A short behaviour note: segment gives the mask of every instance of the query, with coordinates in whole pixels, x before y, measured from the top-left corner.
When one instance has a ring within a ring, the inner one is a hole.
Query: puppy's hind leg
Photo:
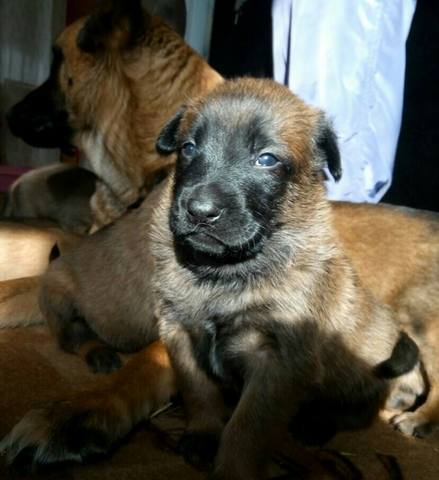
[[[108,373],[119,369],[122,365],[120,358],[112,348],[101,341],[89,325],[76,306],[65,278],[60,282],[55,278],[51,278],[50,283],[46,281],[40,296],[40,307],[47,321],[50,328],[56,337],[61,348],[69,353],[80,355],[87,363],[91,371],[95,373]]]

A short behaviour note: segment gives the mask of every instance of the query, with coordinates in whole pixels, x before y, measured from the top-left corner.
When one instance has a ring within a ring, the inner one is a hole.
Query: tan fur
[[[314,317],[321,336],[311,347],[317,361],[294,384],[302,386],[292,393],[276,373],[283,369],[278,363],[265,374],[262,367],[269,358],[266,339],[259,331],[250,329],[237,338],[236,353],[248,352],[249,366],[255,363],[261,366],[258,382],[262,389],[257,396],[245,396],[237,411],[238,416],[226,430],[217,462],[219,471],[230,468],[244,469],[250,476],[255,474],[254,458],[265,454],[281,428],[268,426],[260,411],[256,414],[261,421],[250,423],[247,416],[259,399],[271,394],[268,386],[273,385],[273,401],[280,401],[277,412],[284,421],[306,390],[307,381],[331,376],[333,362],[339,361],[362,371],[388,358],[396,341],[398,328],[391,320],[391,311],[375,302],[367,292],[369,287],[380,300],[396,309],[398,319],[402,321],[404,312],[419,305],[420,293],[412,295],[412,286],[425,284],[422,291],[429,293],[426,304],[434,308],[437,301],[435,291],[439,255],[437,233],[438,220],[426,214],[384,206],[380,207],[326,203],[322,186],[310,183],[309,171],[313,148],[309,138],[314,134],[319,115],[315,110],[310,110],[284,90],[269,83],[259,85],[249,80],[240,84],[272,98],[283,119],[296,118],[283,129],[289,148],[293,151],[300,180],[297,192],[291,191],[284,209],[284,223],[301,227],[282,233],[281,241],[294,244],[298,250],[293,263],[288,263],[273,251],[273,274],[247,289],[231,295],[226,289],[193,283],[191,275],[176,263],[168,221],[172,179],[154,191],[141,208],[128,214],[111,228],[102,230],[53,263],[44,280],[41,304],[52,329],[59,336],[66,326],[60,323],[59,314],[69,314],[72,308],[89,322],[99,338],[116,349],[138,348],[158,337],[153,304],[160,319],[161,334],[170,348],[186,399],[190,429],[216,435],[223,429],[227,413],[212,381],[194,364],[185,329],[162,321],[181,311],[189,318],[197,318],[206,306],[220,315],[238,311],[249,312],[257,323],[264,320],[256,311],[270,300],[270,321],[287,330],[294,317],[306,311]],[[142,418],[142,404],[150,405],[154,390],[140,392],[135,403],[129,401],[137,386],[149,383],[148,375],[141,368],[144,357],[139,356],[137,370],[121,369],[120,374],[130,386],[117,397],[128,407],[132,418]],[[40,422],[40,415],[30,415],[2,443],[11,453],[11,458],[32,441],[30,433]],[[334,345],[331,356],[319,357],[323,344]],[[45,436],[39,462],[50,450],[50,440]],[[426,348],[423,353],[430,378],[435,379],[429,359]],[[336,384],[348,385],[352,377],[336,377]],[[202,107],[202,103],[189,110],[186,122]],[[171,308],[161,302],[164,294],[175,302]],[[87,400],[83,397],[76,408],[89,410]],[[252,429],[262,428],[263,443],[251,436],[259,433]],[[71,417],[68,408],[61,411],[60,416],[68,421]],[[152,296],[152,276],[154,269],[156,297]],[[215,94],[221,99],[222,92],[232,87],[227,84]],[[417,317],[428,327],[431,317]],[[164,358],[167,354],[162,344],[156,343]],[[105,397],[110,403],[115,393],[111,390]],[[115,442],[117,435],[110,434],[108,441]],[[358,280],[349,260],[358,271]],[[125,420],[115,418],[115,422],[125,424]],[[153,259],[150,254],[150,240],[152,244]],[[148,235],[151,219],[154,225]],[[303,351],[302,342],[296,351]]]
[[[23,223],[8,221],[0,221],[0,281],[13,279],[24,277],[41,275],[46,269],[49,262],[49,257],[52,249],[56,243],[61,251],[66,250],[78,242],[81,237],[72,233],[66,232],[57,227],[52,223],[35,222]]]
[[[31,221],[27,224],[8,221],[0,221],[0,328],[8,328],[23,325],[42,323],[43,319],[38,306],[38,299],[39,287],[41,280],[40,275],[45,272],[49,263],[49,258],[53,248],[56,244],[60,252],[65,252],[78,242],[81,237],[75,234],[66,232],[47,222]]]
[[[165,23],[157,17],[149,16],[145,11],[146,34],[141,43],[129,49],[120,48],[120,44],[128,33],[123,26],[113,32],[104,53],[88,54],[78,48],[77,39],[88,18],[80,19],[62,32],[56,43],[62,50],[65,58],[59,74],[60,86],[65,95],[67,109],[77,132],[74,142],[83,152],[89,167],[100,179],[91,203],[97,227],[107,224],[120,216],[144,191],[148,191],[155,182],[157,174],[173,164],[173,159],[160,157],[155,150],[155,139],[167,119],[174,114],[181,105],[190,99],[204,93],[220,82],[222,78]]]
[[[45,321],[40,311],[38,304],[38,299],[40,282],[41,278],[38,276],[12,279],[0,282],[0,329],[40,324]]]
[[[345,203],[334,203],[336,226],[346,250],[365,285],[382,301],[389,305],[395,313],[398,322],[418,343],[430,383],[430,391],[426,402],[414,412],[407,412],[395,417],[394,422],[395,426],[404,433],[422,437],[432,435],[439,437],[439,370],[438,366],[439,334],[439,214],[400,207],[360,205],[353,205]]]
[[[90,173],[71,165],[56,164],[45,167],[38,168],[24,174],[15,181],[8,191],[2,214],[5,218],[14,219],[45,219],[55,222],[66,230],[76,233],[85,233],[91,228],[91,221],[90,198],[93,193],[95,180],[94,175]]]

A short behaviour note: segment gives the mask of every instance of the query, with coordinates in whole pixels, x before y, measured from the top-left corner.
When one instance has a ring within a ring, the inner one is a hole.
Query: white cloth
[[[343,178],[336,184],[331,178],[327,183],[329,198],[339,200],[378,202],[390,186],[395,154],[401,122],[405,67],[405,45],[417,0],[272,0],[274,79],[286,85],[307,102],[323,109],[332,121],[338,136],[343,168]]]

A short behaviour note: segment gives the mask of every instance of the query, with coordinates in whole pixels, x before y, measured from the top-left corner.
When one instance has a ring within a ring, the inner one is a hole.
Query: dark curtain
[[[271,0],[247,0],[236,14],[235,9],[235,0],[216,0],[212,33],[210,59],[210,64],[223,75],[228,78],[237,76],[272,77],[273,73],[272,60]]]
[[[406,205],[413,207],[439,211],[439,1],[418,0],[413,22],[407,43],[407,59],[403,114],[402,123],[396,156],[393,183],[383,200],[390,203]]]

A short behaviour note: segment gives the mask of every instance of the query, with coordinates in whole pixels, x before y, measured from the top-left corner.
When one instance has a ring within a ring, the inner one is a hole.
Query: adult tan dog
[[[97,189],[91,200],[96,229],[116,219],[161,177],[174,159],[160,157],[155,150],[155,139],[164,124],[186,100],[204,93],[223,80],[221,76],[187,45],[180,36],[158,17],[152,16],[142,9],[140,0],[114,0],[102,3],[95,13],[68,26],[55,42],[50,76],[47,81],[12,109],[8,117],[11,131],[32,145],[43,147],[57,147],[67,152],[78,149],[82,152],[88,168],[98,176]]]
[[[157,338],[160,332],[170,350],[188,410],[191,435],[186,437],[186,456],[206,445],[204,434],[215,440],[224,426],[224,408],[214,382],[234,390],[244,381],[244,393],[222,436],[216,472],[218,477],[259,478],[256,426],[265,425],[263,437],[269,438],[298,408],[307,413],[322,403],[328,410],[291,427],[298,436],[319,435],[324,438],[334,430],[367,424],[383,403],[389,378],[404,374],[391,399],[392,407],[410,407],[423,390],[414,348],[390,320],[390,310],[377,304],[367,292],[368,286],[397,309],[395,316],[402,317],[407,314],[428,329],[437,305],[435,295],[423,302],[424,315],[410,316],[420,300],[410,293],[414,274],[420,274],[414,283],[433,289],[437,286],[436,262],[438,254],[436,219],[393,209],[326,203],[319,172],[326,157],[333,173],[338,174],[336,144],[320,112],[307,107],[284,88],[270,82],[243,80],[225,84],[203,101],[195,102],[164,129],[157,146],[166,153],[181,151],[175,175],[150,196],[147,203],[112,226],[85,240],[82,244],[53,263],[44,281],[41,304],[49,323],[67,350],[80,352],[86,343],[100,340],[117,349],[136,348]],[[30,412],[2,443],[11,460],[31,446],[27,460],[44,463],[68,459],[81,460],[86,454],[104,450],[177,390],[174,376],[164,346],[156,342],[114,375],[114,388],[61,402],[52,407]],[[401,227],[412,233],[401,247],[411,249],[415,243],[423,246],[411,264],[401,264],[394,252],[383,266],[378,255],[396,245],[384,237],[381,250],[374,248],[377,234],[393,224],[393,234]],[[95,345],[89,363],[99,365],[101,352],[112,362],[115,354]],[[269,365],[264,381],[253,382],[254,365]],[[268,395],[278,408],[253,408]],[[345,219],[364,224],[353,232]],[[360,272],[358,279],[350,265],[349,256]],[[408,414],[401,414],[399,425],[407,425]],[[83,442],[73,444],[69,439],[79,434]],[[263,386],[253,403],[247,400]],[[244,422],[248,415],[262,421]],[[274,414],[267,425],[266,413]],[[402,275],[407,267],[412,277]],[[366,247],[369,257],[359,250]],[[339,403],[338,393],[346,400]],[[292,340],[291,348],[283,342]]]

